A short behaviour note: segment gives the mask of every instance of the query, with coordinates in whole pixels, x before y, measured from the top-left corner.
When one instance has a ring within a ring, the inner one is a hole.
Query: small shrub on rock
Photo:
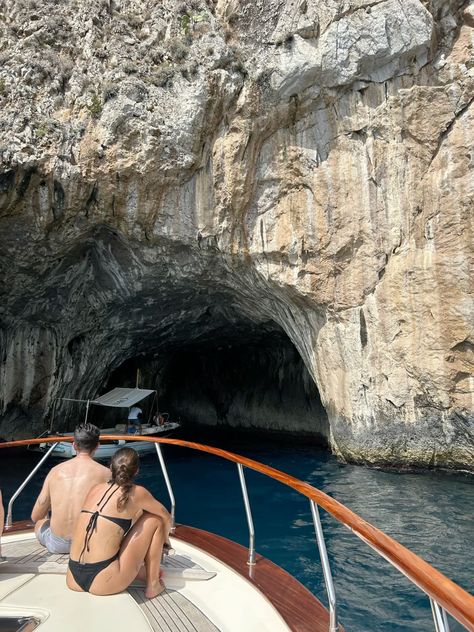
[[[100,60],[104,60],[108,58],[108,54],[106,50],[102,48],[99,48],[95,53],[95,57]]]
[[[170,43],[169,50],[170,54],[173,60],[177,62],[182,61],[187,57],[188,53],[188,49],[181,41],[177,40]]]
[[[90,113],[92,117],[98,119],[102,113],[103,105],[101,101],[99,96],[95,93],[93,93],[89,102],[87,106]]]
[[[127,62],[124,66],[123,69],[126,74],[135,74],[138,72],[138,68],[137,65],[131,62]]]
[[[118,86],[112,82],[108,81],[103,85],[102,92],[103,102],[105,103],[111,99],[116,97],[118,94],[118,90],[119,92]]]
[[[163,47],[158,47],[154,49],[149,53],[149,56],[151,60],[154,64],[158,65],[162,63],[165,57],[166,52]]]
[[[135,29],[140,28],[143,24],[143,19],[140,15],[131,13],[130,13],[125,16],[125,19],[129,25],[130,26]]]
[[[174,71],[169,68],[161,68],[150,75],[150,80],[152,84],[158,87],[166,87],[170,85],[172,81],[174,75]]]

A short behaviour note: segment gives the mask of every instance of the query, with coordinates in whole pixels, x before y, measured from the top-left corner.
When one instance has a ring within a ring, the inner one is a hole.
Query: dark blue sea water
[[[408,547],[470,592],[474,591],[472,564],[474,537],[474,479],[468,475],[439,473],[395,473],[342,464],[326,452],[315,447],[277,443],[256,447],[254,439],[242,437],[220,441],[220,446],[250,457],[293,475],[323,490]],[[366,632],[370,630],[397,632],[433,630],[429,600],[405,578],[344,527],[322,511],[321,516],[336,589],[340,619],[348,632]],[[288,570],[323,601],[327,602],[308,500],[292,490],[260,474],[245,470],[256,531],[257,551]],[[221,534],[244,545],[248,545],[248,533],[236,465],[212,456],[181,448],[163,446],[177,504],[177,521]],[[0,481],[5,502],[39,457],[31,453],[11,456],[4,450],[0,454]],[[156,457],[152,455],[142,459],[139,480],[166,504],[170,504]],[[14,505],[14,520],[27,517],[47,469],[32,483]],[[464,629],[452,621],[452,630]]]

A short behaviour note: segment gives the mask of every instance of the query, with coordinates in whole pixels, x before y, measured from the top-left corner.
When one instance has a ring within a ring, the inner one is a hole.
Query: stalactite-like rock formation
[[[55,397],[93,395],[122,364],[132,358],[164,357],[167,366],[196,349],[255,345],[254,362],[266,357],[274,375],[294,393],[308,393],[307,380],[314,381],[325,413],[309,404],[293,429],[311,430],[325,436],[334,452],[349,460],[385,464],[474,468],[473,355],[473,83],[473,2],[403,0],[222,0],[203,2],[97,0],[68,2],[6,0],[0,8],[0,348],[0,435],[9,436],[43,429]],[[257,403],[277,400],[255,395],[246,380],[249,416],[245,418],[245,396],[225,401],[230,424],[272,427],[272,414],[255,412]],[[289,340],[302,360],[290,362]],[[206,356],[206,368],[222,365]],[[243,351],[237,351],[236,364],[243,367]]]

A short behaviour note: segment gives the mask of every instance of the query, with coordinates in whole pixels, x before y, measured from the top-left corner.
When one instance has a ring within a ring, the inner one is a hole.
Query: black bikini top
[[[97,521],[100,516],[114,523],[124,530],[125,534],[130,528],[132,523],[132,519],[125,519],[117,517],[109,516],[102,514],[101,512],[104,508],[110,499],[120,488],[119,486],[108,495],[107,495],[115,484],[112,482],[97,504],[100,509],[94,512],[82,509],[80,513],[90,513],[91,517],[86,527],[86,534],[83,548],[79,558],[80,563],[86,549],[89,553],[89,545],[93,532],[97,530]],[[100,506],[103,501],[102,507]]]

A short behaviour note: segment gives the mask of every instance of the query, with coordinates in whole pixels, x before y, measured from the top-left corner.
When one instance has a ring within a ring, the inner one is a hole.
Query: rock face
[[[219,0],[215,1],[79,0],[72,2],[5,0],[0,10],[0,250],[2,299],[0,305],[0,434],[9,438],[45,428],[56,397],[90,397],[125,363],[135,359],[153,368],[175,409],[200,416],[202,422],[312,432],[325,437],[334,452],[347,460],[366,463],[474,468],[473,179],[474,13],[472,3],[455,0]],[[196,386],[199,370],[211,375],[205,406]],[[247,356],[253,365],[249,377],[232,382],[232,366],[244,371]],[[258,372],[275,377],[265,396]],[[225,362],[216,358],[219,348],[237,349]],[[291,393],[279,414],[276,393]],[[179,371],[179,362],[191,357],[193,370]]]

